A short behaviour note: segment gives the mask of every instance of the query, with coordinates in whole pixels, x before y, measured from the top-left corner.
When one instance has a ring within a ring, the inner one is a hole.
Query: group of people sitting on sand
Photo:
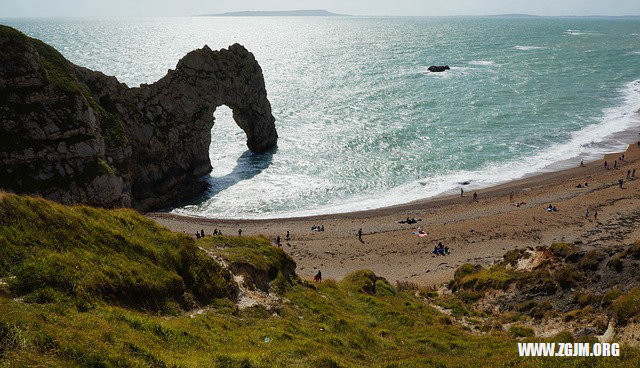
[[[549,204],[547,208],[546,208],[548,212],[558,212],[558,210],[555,205],[554,207],[552,204]]]
[[[408,216],[406,220],[403,220],[397,222],[400,224],[415,224],[422,221],[422,219],[410,218]]]
[[[434,255],[445,256],[450,254],[449,247],[442,244],[444,243],[440,242],[435,246],[433,252],[432,252]]]
[[[321,232],[325,231],[324,225],[319,225],[321,226],[314,225],[313,227],[312,225],[311,231]]]

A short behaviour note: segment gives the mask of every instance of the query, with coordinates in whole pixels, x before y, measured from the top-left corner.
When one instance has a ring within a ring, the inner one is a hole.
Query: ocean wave
[[[494,61],[486,60],[474,60],[469,62],[470,65],[487,66],[493,66],[497,65]]]
[[[592,35],[599,34],[599,32],[591,31],[586,31],[578,30],[567,29],[564,33],[568,35]]]
[[[525,46],[517,45],[512,47],[516,50],[526,51],[537,50],[541,49],[545,49],[545,47],[537,46]]]

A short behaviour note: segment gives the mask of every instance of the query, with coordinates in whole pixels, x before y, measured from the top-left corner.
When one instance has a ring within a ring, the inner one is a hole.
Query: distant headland
[[[249,11],[231,12],[216,14],[204,14],[198,16],[207,16],[230,17],[247,17],[270,16],[303,16],[308,17],[319,16],[323,16],[342,17],[350,15],[333,13],[326,10],[293,10],[291,11]]]

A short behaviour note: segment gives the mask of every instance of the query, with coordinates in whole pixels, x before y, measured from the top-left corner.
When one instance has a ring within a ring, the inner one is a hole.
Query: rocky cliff
[[[163,207],[203,190],[196,180],[210,171],[209,149],[214,121],[213,114],[218,106],[226,105],[232,109],[235,121],[246,134],[248,148],[255,152],[263,152],[274,148],[278,138],[260,66],[249,51],[237,44],[215,52],[207,47],[188,53],[165,77],[153,84],[130,88],[113,77],[72,64],[53,48],[38,40],[30,38],[11,28],[0,26],[0,163],[0,188],[20,193],[35,194],[64,203],[82,203],[106,207],[134,207],[142,211]]]

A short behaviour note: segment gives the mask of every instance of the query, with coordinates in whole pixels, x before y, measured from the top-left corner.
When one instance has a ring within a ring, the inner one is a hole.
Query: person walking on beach
[[[608,164],[608,163],[605,159],[604,163],[604,167],[607,171],[609,169]]]
[[[586,166],[584,164],[584,160],[581,160],[580,165],[582,167]]]
[[[598,211],[595,211],[594,214],[594,220],[597,221],[598,215]]]
[[[290,232],[288,231],[286,232],[286,236],[285,240],[288,240],[286,241],[290,240]]]
[[[477,192],[474,192],[473,196],[473,200],[476,202],[478,202],[478,196]]]
[[[239,229],[238,232],[238,236],[241,237],[242,235],[242,229]]]
[[[279,235],[276,237],[276,243],[279,247],[281,244],[281,239]]]
[[[588,219],[589,217],[589,212],[588,207],[585,213],[585,218]]]
[[[461,195],[460,193],[461,197],[464,197],[464,189],[462,188],[460,189]]]
[[[623,184],[624,180],[623,179],[619,179],[618,184],[619,184],[619,188],[622,189],[623,189]]]
[[[363,234],[363,231],[361,227],[358,231],[358,238],[360,242],[363,242],[362,238]]]

